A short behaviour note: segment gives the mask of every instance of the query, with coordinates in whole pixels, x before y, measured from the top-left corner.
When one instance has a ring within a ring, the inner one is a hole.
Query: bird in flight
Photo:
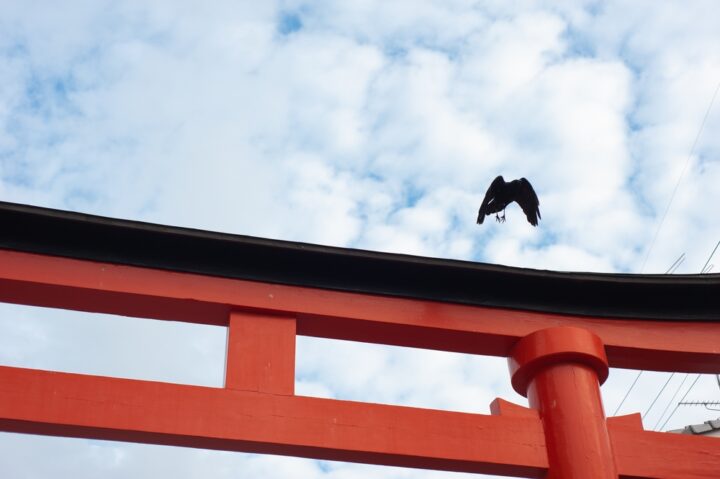
[[[498,176],[493,181],[487,191],[478,213],[477,224],[482,224],[485,216],[495,213],[497,222],[505,222],[505,208],[514,201],[518,203],[527,217],[528,222],[534,226],[538,226],[538,221],[541,217],[539,209],[539,200],[530,182],[524,178],[507,182],[506,183],[502,176]],[[504,212],[502,216],[497,215],[500,211]]]

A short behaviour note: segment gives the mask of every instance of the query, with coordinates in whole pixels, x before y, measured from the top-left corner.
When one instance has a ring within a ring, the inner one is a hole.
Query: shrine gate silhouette
[[[120,220],[0,202],[0,301],[5,302],[229,327],[224,388],[217,388],[0,366],[0,431],[287,455],[329,460],[538,478],[720,478],[720,439],[645,431],[638,414],[605,418],[598,386],[608,377],[608,367],[720,374],[720,279],[715,275],[676,276],[563,273],[309,245]],[[298,396],[294,394],[295,335],[508,357],[513,389],[529,398],[530,409],[496,398],[488,415]]]

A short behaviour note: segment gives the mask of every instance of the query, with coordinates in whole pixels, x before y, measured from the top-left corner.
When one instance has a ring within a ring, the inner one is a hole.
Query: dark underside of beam
[[[718,321],[720,317],[720,275],[639,275],[553,272],[460,261],[356,250],[227,234],[108,218],[4,202],[0,202],[0,248],[66,257],[265,282],[483,306],[610,318],[624,318],[681,321]]]

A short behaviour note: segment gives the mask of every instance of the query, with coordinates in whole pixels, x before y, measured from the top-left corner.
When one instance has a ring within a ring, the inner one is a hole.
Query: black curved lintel
[[[720,321],[720,275],[635,275],[544,271],[487,264],[349,249],[220,233],[116,219],[4,202],[0,202],[0,248],[36,253],[201,274],[293,285],[493,307],[609,318],[625,318],[682,321]]]

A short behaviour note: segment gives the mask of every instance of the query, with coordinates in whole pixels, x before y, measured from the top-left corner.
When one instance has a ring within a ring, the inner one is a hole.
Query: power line
[[[679,403],[682,403],[686,397],[700,378],[701,374],[698,374],[695,380],[691,385],[690,387],[684,395],[668,417],[660,428],[660,429],[664,428],[667,423],[678,409],[680,404]]]
[[[638,374],[615,411],[614,416],[616,415],[627,398],[644,371],[640,370]],[[684,261],[685,257],[685,253],[682,253],[668,269],[664,274],[673,274]],[[719,240],[715,247],[709,256],[705,264],[701,270],[701,274],[707,274],[712,269],[713,265],[708,266],[708,264],[714,255],[720,245],[720,241]],[[676,373],[672,373],[658,394],[654,399],[642,417],[644,419],[660,396],[674,375]],[[659,420],[660,421],[676,396],[674,395],[670,402],[663,412]],[[720,375],[717,375],[718,384],[720,387]],[[687,374],[686,377],[681,384],[682,385],[687,378]]]
[[[686,373],[685,376],[673,395],[665,408],[662,413],[653,427],[653,430],[656,430],[666,413],[672,404],[675,398],[688,378],[690,373]]]
[[[683,380],[668,404],[662,413],[655,426],[652,428],[655,429],[664,416],[667,411],[672,404],[672,403],[682,386],[689,376],[689,373],[685,375]],[[705,264],[701,270],[701,274],[707,274],[711,270],[713,265],[707,266],[713,256],[720,245],[720,241],[719,240],[715,247],[709,256]],[[667,381],[650,406],[646,412],[643,416],[643,419],[652,407],[659,396],[665,388],[675,373],[672,373],[670,377]],[[678,265],[676,264],[682,258],[684,259],[684,252],[677,261],[671,266],[670,270],[675,271]],[[720,373],[716,377],[718,383],[719,388],[720,386]],[[696,383],[699,378],[699,374],[695,381]],[[676,408],[671,414],[671,417],[677,408],[677,405]],[[678,407],[680,404],[678,402]],[[666,424],[664,422],[663,426]]]
[[[613,416],[616,416],[622,406],[632,390],[640,377],[644,371],[640,370],[638,374],[628,390],[613,414]]]
[[[660,417],[653,428],[655,431],[655,429],[662,419],[669,408],[672,404],[676,396],[689,376],[688,372],[683,379],[680,385],[666,407],[663,411]],[[720,245],[720,241],[719,240],[715,247],[712,251],[707,260],[705,264],[701,270],[701,274],[707,274],[711,270],[713,265],[708,266],[708,264],[714,255]],[[716,377],[719,388],[720,386],[720,373]],[[680,404],[679,402],[678,405],[671,415],[672,416],[677,408],[682,403],[682,399]],[[670,269],[677,268],[674,262]],[[662,391],[670,380],[669,378],[662,390]],[[650,407],[656,402],[657,398],[653,402]],[[676,373],[672,373],[670,377],[671,378]],[[699,378],[699,374],[697,379],[696,377],[695,383]],[[681,258],[684,257],[684,252],[681,256]],[[668,419],[663,425],[669,421],[669,416]],[[677,263],[680,258],[675,262]],[[649,410],[651,408],[648,408],[648,412]],[[643,419],[645,416],[643,414]],[[695,382],[693,384],[694,387]],[[692,385],[691,387],[690,389],[692,389]],[[689,394],[689,389],[688,392]],[[646,413],[647,415],[647,410]]]
[[[674,274],[674,273],[680,265],[684,262],[685,258],[685,253],[682,253],[678,258],[670,267],[665,273],[666,274]]]
[[[705,264],[701,270],[701,274],[705,274],[707,271],[708,273],[711,268],[712,270],[712,266],[711,264],[709,269],[708,264],[720,245],[720,240],[719,240],[712,252],[708,258]]]
[[[718,83],[694,141],[684,166],[672,192],[670,199],[661,218],[661,220],[656,230],[646,254],[640,269],[640,273],[643,273],[646,264],[659,233],[663,225],[667,215],[673,202],[678,189],[681,182],[689,165],[698,141],[700,137],[707,119],[709,115],[720,87],[720,81]]]
[[[662,216],[643,261],[640,270],[640,274],[643,273],[648,259],[671,206],[683,177],[687,169],[708,117],[714,104],[717,94],[720,89],[720,81],[719,81],[706,111],[694,141],[692,145],[684,166],[672,192],[669,202]],[[630,387],[613,415],[616,415],[627,398],[643,372],[644,371],[640,371]],[[679,265],[673,264],[668,272]],[[707,263],[700,272],[705,271]],[[684,252],[681,257],[684,259]],[[720,245],[720,240],[717,244]],[[678,259],[677,261],[683,262]]]
[[[622,406],[637,382],[644,371],[640,370],[638,374],[613,414],[613,416],[616,416]],[[668,269],[664,274],[673,274],[674,272],[685,259],[685,253],[682,253]]]
[[[642,416],[642,419],[646,419],[645,418],[656,402],[660,396],[667,386],[668,384],[675,374],[674,371],[669,377],[654,399],[646,411]]]

